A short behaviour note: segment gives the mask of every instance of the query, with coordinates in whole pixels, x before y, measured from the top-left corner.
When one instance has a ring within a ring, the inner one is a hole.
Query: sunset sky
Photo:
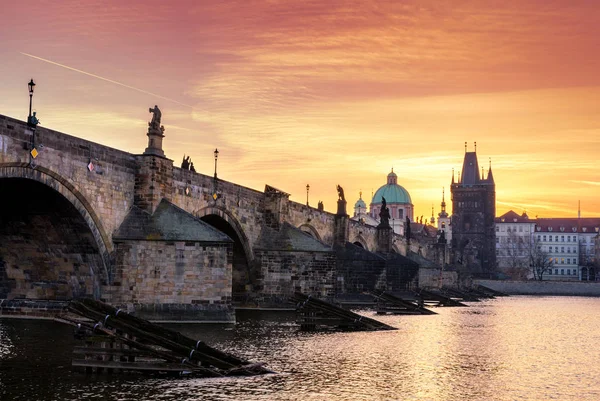
[[[219,148],[218,177],[262,191],[266,183],[292,194],[291,200],[306,203],[306,184],[310,184],[310,204],[323,200],[326,210],[335,211],[336,183],[344,187],[350,215],[361,190],[368,204],[373,190],[384,184],[392,166],[400,182],[411,194],[417,216],[430,217],[432,204],[437,217],[443,186],[448,200],[452,169],[461,170],[465,140],[471,152],[476,141],[480,165],[487,167],[491,157],[497,192],[497,216],[511,209],[519,213],[526,209],[530,217],[576,216],[579,199],[583,217],[600,217],[600,4],[594,0],[353,1],[347,0],[305,1],[59,1],[3,0],[0,33],[0,113],[26,121],[29,97],[26,85],[32,77],[36,83],[33,106],[43,126],[133,153],[142,153],[147,145],[148,108],[158,104],[162,111],[165,153],[178,167],[184,154],[191,156],[197,171],[213,175],[213,149]]]

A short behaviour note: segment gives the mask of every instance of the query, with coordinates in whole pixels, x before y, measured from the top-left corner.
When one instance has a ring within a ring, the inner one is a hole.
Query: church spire
[[[442,188],[443,192],[442,193],[441,212],[439,213],[439,217],[444,218],[448,216],[447,212],[446,211],[445,192],[445,188]]]
[[[491,156],[489,159],[489,167],[487,179],[488,183],[493,184],[495,184],[494,179],[492,172],[491,160]]]

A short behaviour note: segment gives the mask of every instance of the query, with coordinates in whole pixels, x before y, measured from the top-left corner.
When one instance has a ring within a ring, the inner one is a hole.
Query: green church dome
[[[410,195],[407,190],[403,187],[397,184],[397,176],[393,171],[388,175],[387,180],[387,184],[379,188],[375,193],[372,200],[372,204],[382,204],[382,197],[385,197],[387,204],[412,204],[412,201]]]
[[[358,199],[354,206],[355,210],[357,208],[365,208],[367,207],[366,204],[362,198],[360,198]]]

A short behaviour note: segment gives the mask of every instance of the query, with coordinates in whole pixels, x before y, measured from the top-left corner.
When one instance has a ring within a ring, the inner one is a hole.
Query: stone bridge
[[[163,128],[149,123],[148,146],[142,154],[132,154],[0,115],[0,299],[68,299],[78,296],[92,296],[132,308],[143,304],[150,317],[169,315],[178,320],[192,309],[199,320],[221,319],[223,310],[230,311],[232,300],[258,303],[266,297],[277,301],[296,289],[331,297],[350,280],[340,275],[340,253],[334,249],[353,245],[376,259],[375,253],[406,255],[407,246],[404,238],[389,232],[382,238],[377,228],[350,220],[341,201],[337,215],[291,201],[285,192],[266,185],[262,192],[207,175],[179,168],[162,151]]]

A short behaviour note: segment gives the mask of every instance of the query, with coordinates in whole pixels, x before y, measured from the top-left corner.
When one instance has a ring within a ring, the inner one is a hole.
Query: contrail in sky
[[[36,56],[22,52],[20,54],[42,61],[70,70],[86,75],[102,80],[124,87],[130,89],[162,99],[179,104],[180,105],[194,109],[193,108],[195,107],[170,98],[166,97],[147,91],[134,87],[106,78],[87,72],[71,67]]]

